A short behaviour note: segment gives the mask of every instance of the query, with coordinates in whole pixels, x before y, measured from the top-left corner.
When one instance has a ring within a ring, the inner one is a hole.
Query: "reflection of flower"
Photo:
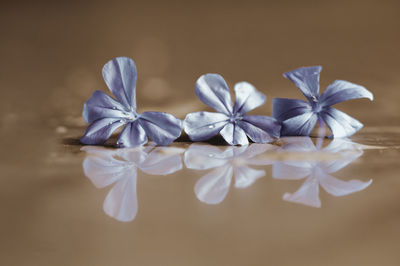
[[[314,154],[315,158],[304,161],[297,160],[280,162],[275,163],[273,167],[273,177],[279,179],[296,180],[306,178],[302,186],[294,193],[285,193],[283,197],[284,200],[303,204],[315,207],[320,207],[321,203],[319,197],[319,185],[330,194],[334,196],[344,196],[367,188],[372,182],[372,180],[365,182],[358,180],[343,181],[329,175],[338,171],[354,161],[362,155],[361,145],[357,144],[345,139],[333,139],[329,145],[322,149],[317,149],[309,137],[301,137],[299,138],[282,138],[286,144],[280,149],[285,152],[298,153],[302,156],[308,153]],[[327,155],[337,155],[332,158]]]
[[[184,129],[192,141],[203,141],[215,136],[220,133],[227,143],[234,145],[245,145],[249,144],[247,136],[254,142],[267,143],[273,141],[273,138],[279,137],[281,127],[277,120],[271,117],[256,115],[246,115],[246,113],[264,104],[266,100],[266,96],[258,91],[250,84],[246,82],[240,82],[236,84],[234,88],[236,96],[236,100],[233,107],[229,89],[224,79],[219,74],[207,74],[200,77],[196,83],[195,92],[198,97],[202,102],[216,110],[219,113],[205,112],[197,112],[188,114],[184,121]]]
[[[191,169],[202,170],[216,168],[204,176],[195,184],[195,193],[199,200],[208,204],[217,204],[221,203],[228,193],[233,175],[235,176],[235,182],[234,186],[237,188],[245,188],[251,185],[259,178],[265,175],[265,171],[253,169],[247,165],[268,165],[272,163],[268,160],[258,159],[254,157],[276,147],[268,144],[253,144],[249,146],[236,147],[230,146],[223,151],[215,146],[210,145],[192,144],[185,153],[184,158],[186,167]]]
[[[344,101],[361,98],[367,98],[373,101],[373,94],[362,86],[349,82],[341,80],[337,80],[330,84],[320,96],[319,91],[319,78],[322,66],[316,66],[312,67],[303,67],[284,74],[284,76],[293,82],[302,92],[309,102],[295,99],[277,98],[273,98],[273,116],[280,121],[282,121],[282,128],[281,135],[286,136],[308,136],[311,132],[316,124],[317,120],[325,122],[330,129],[334,137],[346,137],[352,135],[364,126],[359,121],[336,109],[331,106]]]
[[[124,57],[119,57],[108,62],[103,68],[103,77],[110,90],[117,99],[117,101],[101,91],[95,91],[90,99],[84,104],[83,113],[82,115],[86,122],[90,124],[80,142],[86,144],[103,144],[111,135],[115,130],[122,126],[127,125],[122,131],[116,145],[122,147],[132,147],[142,145],[148,142],[148,136],[155,142],[160,145],[167,145],[180,136],[182,128],[182,121],[170,114],[161,112],[145,112],[141,114],[137,114],[136,101],[136,86],[137,72],[135,64],[132,59]]]
[[[87,152],[87,156],[83,163],[83,167],[85,174],[93,183],[98,188],[102,188],[115,183],[105,199],[103,207],[106,214],[120,221],[131,221],[135,218],[138,207],[136,189],[137,173],[137,169],[152,175],[167,175],[182,169],[182,160],[180,154],[183,153],[183,149],[167,147],[156,147],[155,149],[153,144],[148,146],[143,146],[132,149],[107,149],[102,147],[86,146],[81,149]]]

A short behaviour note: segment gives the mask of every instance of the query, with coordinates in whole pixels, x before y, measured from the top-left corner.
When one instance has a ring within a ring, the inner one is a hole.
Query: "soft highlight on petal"
[[[311,112],[310,112],[299,115],[286,120],[282,122],[282,126],[281,135],[284,136],[309,136],[315,126],[316,123],[318,118],[317,115]]]
[[[307,113],[311,111],[311,106],[308,102],[301,100],[296,99],[278,98],[274,98],[273,101],[273,112],[272,116],[278,120],[283,121],[293,117]]]
[[[126,123],[125,121],[117,118],[104,118],[102,119],[96,120],[96,121],[89,125],[83,137],[80,139],[81,143],[91,145],[95,145],[104,144],[106,140],[110,137],[115,130],[122,126]]]
[[[275,138],[279,138],[281,129],[280,123],[274,118],[266,116],[253,115],[251,116],[246,116],[241,120],[236,123],[245,131],[247,135],[253,142],[260,143],[268,143],[273,142]]]
[[[125,148],[134,147],[146,144],[148,140],[146,133],[139,123],[139,122],[140,121],[136,120],[127,125],[122,131],[116,143],[118,147]]]
[[[189,113],[186,117],[183,123],[184,129],[187,134],[192,141],[203,141],[211,138],[217,135],[221,130],[227,123],[229,118],[225,114],[208,112],[196,112],[194,113]]]
[[[115,96],[121,104],[125,106],[127,110],[131,110],[136,111],[136,87],[137,71],[136,66],[133,60],[129,58],[125,57],[117,57],[110,61],[105,64],[102,71],[103,77],[106,83],[110,90]]]
[[[330,129],[332,133],[332,137],[348,137],[352,135],[362,128],[364,125],[357,120],[342,112],[334,108],[330,107],[331,108],[325,108],[320,114],[321,117]]]
[[[293,82],[302,92],[307,99],[311,101],[313,97],[318,97],[319,93],[319,79],[322,68],[321,66],[312,66],[310,67],[302,67],[289,72],[284,73],[283,76]]]
[[[224,79],[220,75],[216,74],[205,74],[198,79],[195,86],[195,92],[197,96],[202,102],[211,107],[215,110],[222,113],[227,114],[232,114],[232,102],[230,94],[229,89]]]
[[[322,106],[330,106],[344,101],[362,98],[367,98],[373,101],[373,94],[364,87],[347,81],[337,80],[330,84],[327,88],[320,96],[320,101]]]
[[[254,86],[247,82],[240,82],[235,84],[234,89],[236,97],[234,108],[233,112],[236,113],[244,114],[264,104],[266,100],[267,97],[262,93],[258,91],[257,90]]]
[[[225,125],[225,126],[220,132],[221,136],[223,137],[225,141],[231,145],[248,145],[249,143],[245,131],[236,124],[232,123],[229,123]]]
[[[162,112],[143,112],[138,119],[140,124],[143,128],[148,136],[156,143],[159,145],[167,145],[171,143],[181,135],[182,127],[182,121],[174,116],[170,114]]]
[[[126,117],[124,111],[124,107],[118,102],[103,92],[96,90],[88,101],[84,105],[82,115],[86,123],[92,123],[92,122],[102,118],[117,118]]]

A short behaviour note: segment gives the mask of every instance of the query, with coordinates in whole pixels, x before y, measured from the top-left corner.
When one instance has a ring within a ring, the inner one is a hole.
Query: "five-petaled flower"
[[[202,102],[216,110],[219,113],[207,112],[202,111],[188,114],[183,122],[185,131],[192,141],[203,141],[215,136],[220,133],[227,143],[234,145],[245,145],[249,143],[247,136],[254,142],[268,143],[279,136],[281,126],[277,120],[271,117],[256,115],[246,115],[247,112],[260,106],[265,103],[266,99],[265,95],[256,90],[256,88],[247,82],[239,82],[234,87],[236,95],[236,100],[234,106],[232,103],[229,89],[224,79],[219,74],[205,74],[197,80],[195,88],[195,93]]]
[[[273,117],[282,122],[281,136],[297,135],[302,136],[309,136],[317,121],[321,122],[321,126],[325,122],[332,132],[332,137],[345,137],[350,136],[362,128],[363,125],[355,119],[331,106],[344,101],[361,98],[367,98],[373,101],[373,94],[363,87],[347,81],[337,80],[330,84],[323,93],[319,96],[319,78],[322,66],[315,66],[311,67],[303,67],[290,72],[285,73],[284,76],[293,82],[302,92],[309,102],[295,99],[273,98]]]
[[[145,112],[138,115],[136,105],[136,88],[137,72],[135,64],[132,59],[124,57],[118,57],[105,64],[102,71],[105,82],[117,100],[100,91],[95,91],[90,99],[84,104],[83,113],[82,115],[86,122],[90,124],[80,142],[86,144],[103,144],[112,134],[117,128],[127,125],[122,131],[117,142],[117,146],[122,147],[132,147],[146,144],[149,136],[157,145],[167,145],[180,136],[182,129],[182,121],[170,114],[162,112]]]

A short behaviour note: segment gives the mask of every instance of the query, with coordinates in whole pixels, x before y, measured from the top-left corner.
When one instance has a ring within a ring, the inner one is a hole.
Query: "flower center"
[[[229,122],[234,123],[238,122],[236,121],[238,120],[242,120],[243,116],[242,118],[241,114],[234,114],[229,118]]]

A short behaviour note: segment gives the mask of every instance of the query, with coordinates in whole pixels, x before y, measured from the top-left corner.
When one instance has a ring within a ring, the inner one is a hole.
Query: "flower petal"
[[[320,114],[321,117],[330,129],[332,133],[332,137],[348,137],[352,135],[362,128],[363,124],[343,112],[331,107],[324,109]]]
[[[248,145],[248,140],[245,131],[236,124],[230,123],[229,123],[225,125],[225,126],[220,132],[225,141],[231,145]]]
[[[229,158],[225,158],[225,153],[218,148],[212,145],[203,145],[194,143],[196,144],[191,144],[187,150],[184,155],[184,160],[186,167],[190,169],[203,170],[218,167],[226,164]]]
[[[301,100],[296,99],[278,98],[274,98],[273,101],[273,117],[277,119],[279,121],[283,121],[288,119],[311,111],[311,106],[308,102]]]
[[[184,152],[182,150],[176,153],[174,148],[164,147],[158,147],[151,151],[148,155],[145,161],[144,161],[137,166],[144,172],[148,174],[155,175],[167,175],[178,171],[182,169],[182,161],[180,153]],[[174,150],[173,154],[168,152]]]
[[[224,79],[220,75],[216,74],[204,74],[197,80],[195,88],[195,92],[198,98],[204,103],[219,112],[224,113],[228,115],[232,113],[232,103],[230,94],[229,89]]]
[[[197,112],[193,113],[188,113],[183,123],[185,132],[188,134],[189,138],[193,141],[203,141],[215,136],[220,132],[222,128],[226,125],[229,118],[224,114],[219,113],[203,112]]]
[[[245,165],[241,165],[243,166],[236,167],[234,168],[235,184],[234,186],[237,188],[244,188],[248,187],[253,184],[256,180],[264,176],[265,176],[266,172],[262,170],[253,169]]]
[[[233,112],[236,113],[244,114],[264,104],[266,100],[266,96],[262,93],[258,91],[257,90],[254,86],[247,82],[238,82],[240,83],[236,83],[234,88],[236,96],[235,104],[234,105]]]
[[[84,105],[82,115],[86,123],[91,123],[96,120],[103,118],[121,118],[126,117],[125,113],[123,112],[124,108],[121,104],[103,92],[96,90],[88,101]]]
[[[285,193],[283,196],[283,200],[291,202],[298,203],[305,205],[319,208],[320,206],[321,208],[321,203],[319,197],[319,186],[318,182],[315,182],[315,178],[311,177],[310,176],[296,192],[292,194],[290,193]]]
[[[114,131],[125,124],[125,121],[121,119],[117,118],[104,118],[102,119],[96,120],[96,121],[89,125],[83,137],[80,139],[81,143],[91,145],[102,144],[111,136]]]
[[[264,143],[268,143],[274,141],[274,138],[279,138],[281,129],[280,123],[274,118],[266,116],[254,115],[250,116],[246,116],[241,120],[236,123],[245,131],[247,135],[253,142]]]
[[[299,115],[286,120],[282,122],[282,125],[281,136],[309,136],[315,126],[316,123],[318,118],[317,115],[311,112],[310,112]]]
[[[284,73],[283,76],[293,82],[302,92],[307,99],[311,102],[313,97],[318,98],[319,94],[319,79],[322,68],[321,66],[313,66],[311,67],[302,67],[292,71]]]
[[[137,179],[137,175],[136,171],[132,171],[128,177],[122,179],[116,183],[107,195],[103,205],[104,212],[108,215],[114,218],[119,221],[124,222],[128,222],[134,220],[137,213],[138,207],[137,194],[136,187]]]
[[[162,112],[143,112],[138,119],[140,124],[143,128],[148,136],[156,143],[159,145],[168,145],[180,136],[182,129],[182,121],[174,116],[170,114]]]
[[[228,165],[224,165],[226,166],[219,167],[215,169],[198,180],[195,186],[195,193],[198,199],[203,202],[209,204],[218,204],[222,202],[226,196],[229,190],[233,172],[232,166]]]
[[[372,182],[372,179],[366,182],[363,182],[359,180],[355,180],[343,181],[329,175],[325,174],[320,174],[318,177],[319,182],[322,187],[330,194],[334,196],[342,196],[354,193],[363,190],[369,186]]]
[[[141,126],[138,120],[135,120],[127,125],[122,131],[119,137],[117,142],[117,146],[123,148],[140,146],[145,144],[146,142],[147,144],[148,139],[144,130]]]
[[[367,98],[373,101],[373,94],[364,87],[347,81],[337,80],[330,84],[327,88],[321,95],[319,100],[322,106],[331,106],[338,103],[349,100],[363,98]]]
[[[129,58],[125,57],[118,57],[112,60],[111,60],[105,64],[102,71],[103,77],[106,83],[110,90],[115,96],[121,104],[125,106],[127,110],[131,110],[136,111],[136,87],[137,71],[136,66],[133,60]]]

